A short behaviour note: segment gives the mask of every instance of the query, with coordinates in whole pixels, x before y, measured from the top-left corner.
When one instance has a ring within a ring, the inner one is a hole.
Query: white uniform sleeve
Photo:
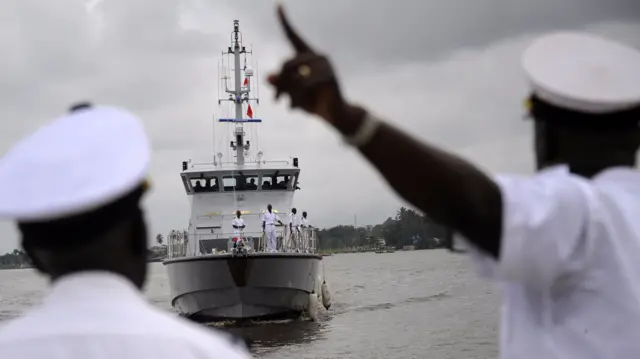
[[[574,176],[540,176],[529,178],[500,176],[496,180],[502,193],[503,210],[502,237],[500,259],[497,261],[469,245],[471,254],[481,273],[494,279],[541,288],[547,288],[561,275],[569,271],[579,270],[589,253],[589,225],[595,202],[594,195],[588,183]]]

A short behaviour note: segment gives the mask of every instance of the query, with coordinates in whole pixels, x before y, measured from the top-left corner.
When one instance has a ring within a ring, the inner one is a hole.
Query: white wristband
[[[345,142],[350,145],[358,148],[363,146],[370,142],[373,137],[382,123],[376,118],[372,116],[367,112],[364,118],[362,123],[353,136],[345,136],[344,139]]]

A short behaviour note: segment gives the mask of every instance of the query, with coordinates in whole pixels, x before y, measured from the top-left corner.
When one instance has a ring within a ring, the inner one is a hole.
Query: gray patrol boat
[[[233,61],[233,71],[222,60],[220,84],[225,93],[224,99],[219,97],[218,104],[227,103],[234,116],[217,119],[231,136],[232,159],[226,159],[218,152],[210,163],[196,163],[191,160],[182,162],[181,180],[191,204],[191,213],[188,228],[184,233],[172,232],[167,239],[167,259],[163,261],[169,276],[172,306],[182,315],[198,321],[207,321],[279,318],[306,315],[313,319],[317,317],[318,302],[328,308],[330,304],[330,295],[324,276],[322,256],[316,253],[316,231],[312,228],[301,228],[292,235],[286,226],[277,227],[278,251],[268,254],[262,227],[262,213],[269,203],[283,222],[287,222],[283,215],[289,212],[298,186],[300,171],[297,157],[282,161],[264,161],[262,151],[253,154],[250,141],[246,140],[246,132],[257,133],[252,126],[259,126],[262,120],[254,118],[251,103],[257,104],[259,98],[250,96],[252,89],[258,89],[252,81],[255,72],[247,66],[247,55],[252,54],[243,44],[238,21],[234,21],[230,47],[223,54]],[[239,209],[247,226],[242,231],[232,228],[232,220]],[[245,246],[233,249],[236,238],[241,238]],[[227,83],[233,78],[233,90]]]

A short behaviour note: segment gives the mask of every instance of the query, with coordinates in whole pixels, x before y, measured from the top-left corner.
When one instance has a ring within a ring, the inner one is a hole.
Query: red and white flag
[[[247,111],[247,115],[249,118],[253,118],[253,112],[251,107],[249,103]]]
[[[246,76],[244,80],[243,86],[248,86],[248,79]]]

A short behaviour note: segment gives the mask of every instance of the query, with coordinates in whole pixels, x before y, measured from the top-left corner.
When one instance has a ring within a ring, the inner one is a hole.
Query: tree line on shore
[[[0,255],[0,268],[4,268],[15,269],[19,268],[32,267],[28,256],[23,250],[15,249],[11,252],[3,254],[5,255]]]
[[[326,229],[317,230],[318,249],[322,251],[337,251],[356,248],[372,248],[377,246],[380,239],[384,240],[388,246],[400,249],[406,246],[413,246],[417,249],[431,249],[445,247],[449,234],[446,228],[438,224],[429,217],[414,210],[402,207],[397,212],[395,217],[389,217],[381,224],[358,227],[351,225],[341,225]]]

